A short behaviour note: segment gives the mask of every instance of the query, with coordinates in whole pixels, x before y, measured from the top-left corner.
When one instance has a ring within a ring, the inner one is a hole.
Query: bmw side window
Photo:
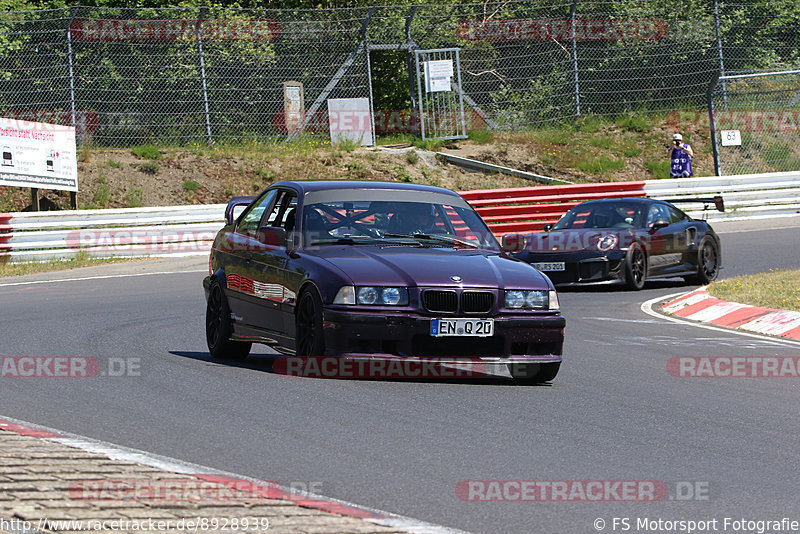
[[[270,206],[277,195],[278,190],[272,190],[265,194],[262,198],[258,200],[249,207],[241,217],[237,225],[236,232],[253,236],[258,229],[265,210]]]
[[[296,211],[297,198],[294,192],[282,190],[279,194],[278,198],[271,210],[267,216],[263,225],[268,226],[273,226],[284,227],[287,233],[293,231],[294,221],[294,215]]]

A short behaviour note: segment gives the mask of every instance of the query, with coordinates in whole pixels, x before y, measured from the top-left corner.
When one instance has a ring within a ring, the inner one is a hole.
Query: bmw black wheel
[[[644,251],[640,245],[633,243],[628,251],[625,261],[625,280],[627,287],[633,290],[641,290],[644,286],[647,273],[647,258]]]
[[[206,336],[208,349],[213,358],[228,359],[243,359],[250,353],[251,343],[231,340],[233,329],[230,309],[226,298],[219,283],[215,280],[211,286],[207,303],[206,318]]]
[[[323,356],[325,350],[324,345],[322,319],[322,301],[315,289],[306,289],[301,293],[296,310],[296,355],[301,356]]]

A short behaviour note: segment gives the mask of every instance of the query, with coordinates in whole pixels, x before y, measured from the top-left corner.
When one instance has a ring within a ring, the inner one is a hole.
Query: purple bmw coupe
[[[267,344],[283,354],[345,358],[416,358],[445,362],[470,359],[507,364],[513,379],[524,384],[552,381],[561,365],[565,323],[552,282],[535,268],[504,253],[480,216],[456,192],[436,187],[396,183],[341,181],[277,182],[256,197],[232,198],[226,210],[226,225],[218,232],[210,255],[209,274],[204,281],[207,303],[206,334],[209,351],[214,358],[245,358],[253,342]],[[234,212],[246,205],[237,217]]]

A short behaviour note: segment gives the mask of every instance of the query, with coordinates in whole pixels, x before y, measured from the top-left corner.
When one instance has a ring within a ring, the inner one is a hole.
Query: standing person
[[[673,135],[673,143],[668,150],[668,156],[671,160],[670,173],[670,177],[689,177],[693,176],[691,165],[693,154],[693,150],[689,144],[683,143],[683,139],[681,134],[677,133]]]

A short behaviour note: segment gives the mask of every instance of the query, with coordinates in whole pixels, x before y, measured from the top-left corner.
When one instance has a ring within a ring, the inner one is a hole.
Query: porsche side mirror
[[[545,231],[549,231],[553,228],[554,224],[552,223],[548,223],[544,225],[543,230]]]
[[[287,247],[287,235],[285,229],[281,227],[263,226],[259,228],[257,235],[257,240],[264,245],[278,247]]]
[[[652,228],[653,231],[657,230],[665,227],[670,225],[669,221],[665,219],[658,219],[653,223]]]
[[[523,234],[513,233],[503,235],[501,240],[501,244],[503,251],[508,253],[515,252],[519,252],[523,250],[525,245],[525,237]]]

